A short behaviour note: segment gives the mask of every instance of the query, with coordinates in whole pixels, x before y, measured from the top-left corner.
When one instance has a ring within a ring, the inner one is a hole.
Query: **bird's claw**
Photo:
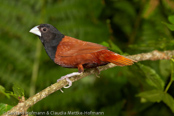
[[[63,93],[65,92],[61,89],[59,90]]]
[[[95,76],[99,78],[100,78],[99,73],[100,75],[100,71],[98,67],[95,68],[96,70]]]
[[[68,86],[64,86],[64,88],[68,88],[72,86],[72,81],[68,78],[65,77],[67,82],[69,83]]]
[[[59,79],[56,81],[59,82],[61,80],[66,79],[67,83],[68,81],[68,86],[64,86],[64,88],[68,88],[72,86],[72,81],[68,78],[76,75],[80,75],[82,73],[77,72],[73,72],[73,73],[65,75],[66,76],[63,76]],[[62,89],[59,90],[63,93]]]

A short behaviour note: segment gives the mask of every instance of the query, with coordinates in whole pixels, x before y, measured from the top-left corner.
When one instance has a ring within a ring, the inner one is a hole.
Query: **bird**
[[[46,52],[51,59],[52,60],[57,64],[63,67],[70,68],[77,68],[79,72],[74,72],[61,77],[61,78],[56,81],[59,81],[65,79],[69,84],[68,86],[63,88],[69,88],[72,84],[72,83],[69,78],[69,77],[77,75],[79,75],[84,72],[84,69],[95,68],[105,65],[109,63],[112,63],[118,66],[126,66],[134,64],[135,61],[124,56],[118,54],[109,50],[108,49],[108,48],[102,45],[95,43],[80,40],[63,34],[56,28],[50,24],[41,24],[39,25],[34,27],[28,32],[30,32],[38,36],[42,43],[44,47]]]

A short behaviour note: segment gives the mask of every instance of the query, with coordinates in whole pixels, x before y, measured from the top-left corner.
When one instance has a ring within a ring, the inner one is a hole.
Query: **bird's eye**
[[[41,29],[45,32],[48,30],[45,28]]]

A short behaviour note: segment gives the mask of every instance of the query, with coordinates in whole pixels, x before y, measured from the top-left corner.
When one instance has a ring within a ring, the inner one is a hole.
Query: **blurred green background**
[[[47,55],[37,36],[28,32],[31,28],[42,23],[48,23],[53,25],[61,32],[66,35],[87,41],[98,43],[106,46],[113,51],[123,55],[135,54],[157,50],[172,50],[174,45],[174,15],[174,0],[19,0],[1,0],[0,5],[0,91],[0,114],[16,105],[20,96],[24,95],[26,99],[54,83],[62,76],[72,72],[77,71],[77,69],[71,69],[63,68],[55,64]],[[174,116],[174,98],[173,69],[173,61],[161,60],[159,61],[144,61],[128,67],[117,67],[101,72],[99,79],[95,75],[91,75],[73,83],[73,86],[67,89],[63,89],[64,93],[58,91],[50,95],[46,98],[37,103],[27,111],[43,112],[50,111],[60,112],[63,111],[82,111],[104,112],[105,115],[110,116]]]

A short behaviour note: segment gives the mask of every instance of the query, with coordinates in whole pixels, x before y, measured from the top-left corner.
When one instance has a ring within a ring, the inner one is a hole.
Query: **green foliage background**
[[[24,95],[26,99],[54,83],[62,76],[77,70],[63,68],[53,63],[47,55],[38,38],[29,32],[31,28],[42,23],[48,23],[53,25],[59,29],[62,33],[82,40],[89,41],[105,45],[111,50],[123,55],[136,54],[156,50],[172,50],[174,45],[174,32],[173,34],[174,26],[174,0],[46,0],[1,0],[0,5],[0,80],[0,114],[14,106],[18,103],[18,98]],[[174,116],[174,98],[173,70],[173,61],[162,60],[158,61],[146,61],[138,63],[128,67],[117,67],[101,72],[99,79],[95,75],[91,75],[80,80],[74,83],[72,87],[68,89],[63,89],[64,93],[57,91],[33,106],[29,111],[41,112],[52,111],[58,112],[65,111],[82,111],[104,112],[105,115],[126,116]]]

